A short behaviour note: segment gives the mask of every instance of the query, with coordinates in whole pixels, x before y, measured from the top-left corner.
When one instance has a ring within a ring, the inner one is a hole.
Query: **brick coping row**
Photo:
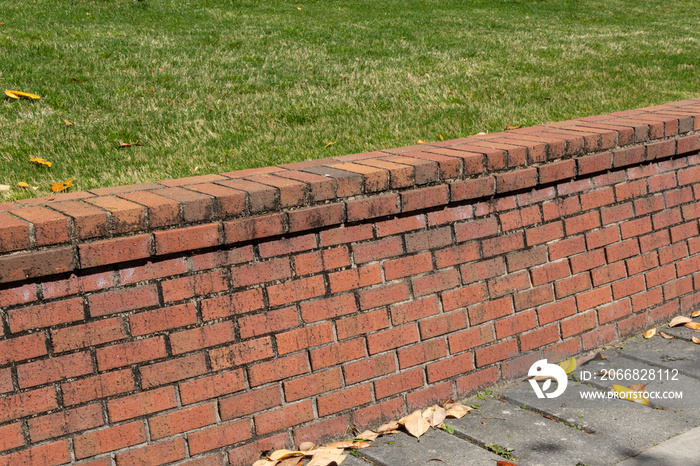
[[[243,242],[447,205],[455,202],[486,199],[599,172],[700,150],[700,98],[655,106],[446,141],[233,172],[98,189],[23,200],[0,204],[0,284],[194,250]]]

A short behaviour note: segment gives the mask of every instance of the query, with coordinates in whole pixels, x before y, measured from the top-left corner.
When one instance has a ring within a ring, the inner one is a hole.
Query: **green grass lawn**
[[[157,0],[0,0],[0,88],[39,93],[41,101],[0,101],[0,184],[16,185],[20,180],[41,188],[36,192],[17,189],[0,194],[0,200],[50,194],[50,183],[74,177],[77,190],[235,170],[414,144],[419,139],[430,141],[503,130],[506,125],[530,125],[696,97],[700,95],[700,11],[695,0],[642,1],[638,0],[306,0],[292,1]],[[29,157],[41,157],[54,163],[52,169],[30,164]],[[143,145],[119,149],[119,142],[137,142]]]

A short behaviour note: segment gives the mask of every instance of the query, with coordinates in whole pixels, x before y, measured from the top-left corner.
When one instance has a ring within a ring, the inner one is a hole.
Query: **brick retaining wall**
[[[575,353],[615,340],[700,303],[700,154],[700,98],[648,108],[430,144],[245,171],[94,190],[0,205],[0,463],[119,465],[158,461],[190,461],[194,464],[250,464],[261,450],[343,434],[350,424],[363,428],[441,399],[463,395],[516,374],[543,350]]]

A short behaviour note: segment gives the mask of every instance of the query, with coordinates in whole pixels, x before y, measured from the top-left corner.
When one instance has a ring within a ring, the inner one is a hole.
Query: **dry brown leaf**
[[[521,128],[522,125],[513,126],[509,125],[506,125],[506,130],[512,130],[516,129]]]
[[[669,327],[673,327],[685,324],[692,321],[690,318],[683,316],[678,316],[671,320],[670,324],[669,322]]]
[[[484,425],[488,425],[488,423],[484,421],[482,421],[480,422]]]
[[[68,126],[72,126],[73,124],[73,123],[67,120],[63,120],[67,127]]]
[[[52,166],[52,162],[46,160],[42,158],[34,157],[33,157],[29,159],[29,161],[37,164],[38,165],[42,165],[46,166],[50,168]]]
[[[119,148],[124,148],[136,146],[141,146],[143,145],[139,144],[139,141],[135,141],[137,142],[129,143],[120,142]]]
[[[696,337],[697,336],[692,336],[692,342],[696,344],[700,344],[700,338]]]
[[[497,461],[497,466],[517,466],[517,465],[508,461],[500,460]]]
[[[304,452],[315,449],[317,446],[315,443],[311,442],[302,442],[299,446],[299,450],[303,452]]]
[[[443,423],[447,416],[445,408],[437,406],[432,415],[431,419],[428,420],[433,428],[440,426]]]
[[[453,404],[450,408],[446,410],[446,417],[449,417],[459,419],[466,415],[470,411],[474,408],[460,404]]]
[[[60,183],[53,183],[51,188],[52,192],[60,192],[65,190],[73,186],[73,178],[72,178]]]
[[[426,462],[435,461],[437,461],[447,464],[443,459],[437,458],[431,458],[426,461]]]
[[[275,466],[279,463],[277,461],[273,461],[266,459],[261,459],[257,461],[251,466]]]
[[[324,446],[328,448],[347,449],[359,449],[366,448],[372,444],[366,441],[360,441],[348,440],[346,441],[342,441],[331,443]]]
[[[407,432],[417,438],[419,438],[428,431],[430,427],[430,423],[422,416],[421,410],[416,410],[410,415],[403,418],[398,422],[402,423]]]
[[[635,391],[642,392],[646,391],[646,385],[644,384],[633,384],[628,387],[628,388]]]
[[[281,461],[277,462],[275,466],[299,466],[303,465],[304,461],[304,457],[292,457]]]
[[[686,327],[695,330],[700,330],[700,323],[696,322],[689,322],[683,325]]]
[[[696,311],[694,311],[691,315],[692,318],[695,318],[700,316],[700,310]]]
[[[646,339],[653,337],[657,333],[657,329],[655,327],[651,329],[650,329],[643,333],[643,337]]]
[[[389,422],[384,424],[377,428],[376,432],[381,433],[386,433],[389,431],[394,431],[399,429],[400,425],[401,424],[397,421],[391,421]]]
[[[381,435],[378,433],[370,430],[366,430],[358,434],[355,438],[355,440],[374,441]]]
[[[675,338],[675,337],[665,332],[661,331],[660,330],[659,335],[665,339],[671,339]]]
[[[306,453],[298,450],[292,450],[280,449],[282,450],[277,450],[272,453],[267,455],[270,460],[277,461],[296,456],[302,456]]]
[[[305,466],[331,466],[340,465],[346,456],[342,449],[337,449],[322,447],[316,450],[310,462]]]

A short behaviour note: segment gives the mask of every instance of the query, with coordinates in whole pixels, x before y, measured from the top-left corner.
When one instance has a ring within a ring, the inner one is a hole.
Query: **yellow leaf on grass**
[[[30,158],[29,161],[35,163],[39,165],[43,165],[49,167],[51,167],[53,163],[42,158],[34,157],[32,158]]]
[[[424,141],[419,139],[417,142],[417,144],[428,144],[428,143]]]
[[[9,90],[5,90],[6,96],[8,92],[16,96],[21,97],[37,100],[38,99],[40,99],[40,96],[33,94],[19,91]]]
[[[684,324],[685,327],[690,328],[694,330],[700,330],[700,323],[696,322],[691,322]]]
[[[513,126],[509,125],[506,125],[506,130],[512,130],[520,128],[522,125]]]
[[[68,126],[72,126],[73,124],[73,123],[67,120],[64,120],[64,123]]]
[[[691,317],[696,318],[694,317],[699,317],[700,315],[700,310],[696,311],[691,314]]]
[[[25,188],[29,188],[29,185],[25,182],[18,182],[17,185],[18,187]]]
[[[571,373],[576,369],[577,365],[575,357],[571,357],[570,359],[565,360],[560,363],[560,367],[562,367],[567,374]]]
[[[439,137],[441,141],[444,141],[444,137],[440,134],[439,133]]]
[[[687,317],[683,316],[678,316],[671,320],[670,324],[669,322],[669,327],[673,327],[685,324],[692,321],[691,320],[691,319]]]
[[[643,333],[643,337],[646,339],[653,337],[655,335],[656,335],[657,330],[654,326],[654,328],[650,329]]]
[[[644,397],[643,393],[620,385],[612,385],[613,390],[619,394],[620,398],[640,404],[645,405],[649,405],[649,401],[648,398]]]
[[[700,338],[699,338],[695,336],[692,337],[692,342],[698,344],[700,344]]]
[[[405,428],[407,432],[417,438],[418,438],[428,431],[430,427],[430,423],[422,416],[422,410],[416,410],[410,415],[403,418],[399,421]]]
[[[12,99],[19,100],[19,97],[15,94],[12,92],[8,90],[5,90],[5,95],[10,98]]]
[[[325,147],[327,148],[335,144],[335,142],[328,142]]]
[[[73,178],[72,178],[60,183],[53,183],[51,188],[52,192],[60,192],[65,190],[73,186]]]

